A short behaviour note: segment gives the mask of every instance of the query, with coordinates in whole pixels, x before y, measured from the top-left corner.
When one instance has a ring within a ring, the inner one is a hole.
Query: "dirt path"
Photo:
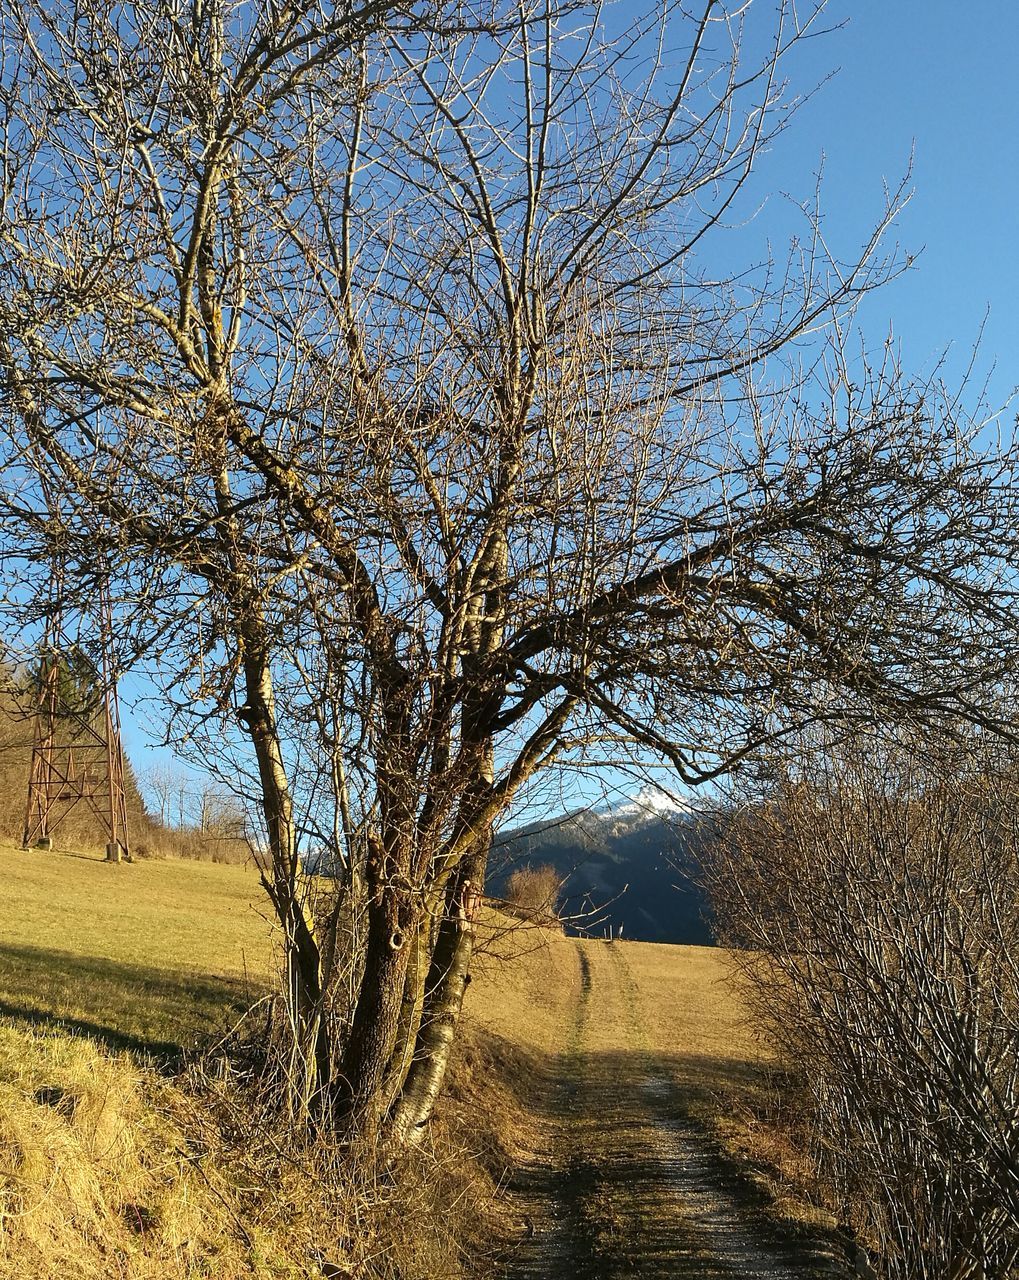
[[[504,1271],[507,1280],[614,1280],[618,1277],[679,1280],[803,1280],[846,1275],[829,1252],[791,1240],[761,1214],[749,1189],[690,1115],[683,1090],[642,1017],[639,991],[627,960],[626,945],[578,942],[579,994],[566,1048],[551,1072],[534,1144],[512,1190],[524,1231]]]

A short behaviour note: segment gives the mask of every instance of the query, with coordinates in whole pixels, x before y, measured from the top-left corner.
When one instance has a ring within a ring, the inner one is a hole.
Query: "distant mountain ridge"
[[[634,797],[600,810],[584,809],[498,834],[494,843],[488,891],[499,897],[513,869],[526,864],[551,864],[565,881],[563,896],[564,915],[574,917],[574,928],[599,935],[609,926],[634,940],[691,944],[713,943],[709,908],[698,881],[698,859],[710,822],[709,816],[663,790],[647,788]]]

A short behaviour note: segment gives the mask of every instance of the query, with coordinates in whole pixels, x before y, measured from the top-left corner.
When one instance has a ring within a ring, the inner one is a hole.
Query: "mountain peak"
[[[704,945],[712,940],[705,898],[697,878],[697,862],[706,835],[697,817],[707,808],[665,788],[646,785],[600,809],[582,808],[553,821],[538,822],[519,829],[500,833],[496,841],[497,854],[489,880],[489,893],[505,896],[509,877],[517,866],[550,864],[563,882],[562,904],[568,929],[577,932],[610,924],[625,928],[625,937],[640,940]]]
[[[688,800],[683,798],[660,785],[644,785],[636,795],[599,811],[597,816],[611,819],[626,818],[651,819],[689,814],[696,807]]]

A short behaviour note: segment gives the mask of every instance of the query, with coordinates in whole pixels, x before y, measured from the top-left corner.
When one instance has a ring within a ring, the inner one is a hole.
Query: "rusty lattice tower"
[[[23,842],[24,847],[51,848],[53,834],[72,813],[83,808],[92,813],[105,839],[108,861],[131,860],[127,820],[124,761],[112,644],[112,612],[108,582],[100,580],[93,605],[68,607],[64,599],[64,577],[60,567],[52,573],[50,603],[34,678],[34,731]]]

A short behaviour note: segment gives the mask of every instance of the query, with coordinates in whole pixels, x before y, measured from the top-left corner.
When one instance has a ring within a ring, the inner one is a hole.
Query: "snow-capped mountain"
[[[612,829],[622,830],[648,823],[665,823],[672,825],[678,822],[684,822],[697,811],[692,803],[661,787],[645,786],[633,797],[620,799],[603,808],[593,810],[588,816]]]
[[[581,810],[544,822],[533,823],[501,834],[496,841],[488,884],[489,892],[498,897],[514,867],[550,863],[564,880],[564,909],[578,931],[586,929],[598,936],[610,924],[616,932],[622,925],[624,936],[649,941],[708,944],[712,939],[703,895],[697,884],[697,854],[707,834],[706,814],[690,802],[661,788],[649,787],[604,808]]]
[[[600,816],[617,820],[631,817],[638,820],[648,820],[660,817],[682,816],[696,811],[696,806],[691,802],[660,786],[649,785],[642,788],[634,797],[621,800],[595,812]]]

